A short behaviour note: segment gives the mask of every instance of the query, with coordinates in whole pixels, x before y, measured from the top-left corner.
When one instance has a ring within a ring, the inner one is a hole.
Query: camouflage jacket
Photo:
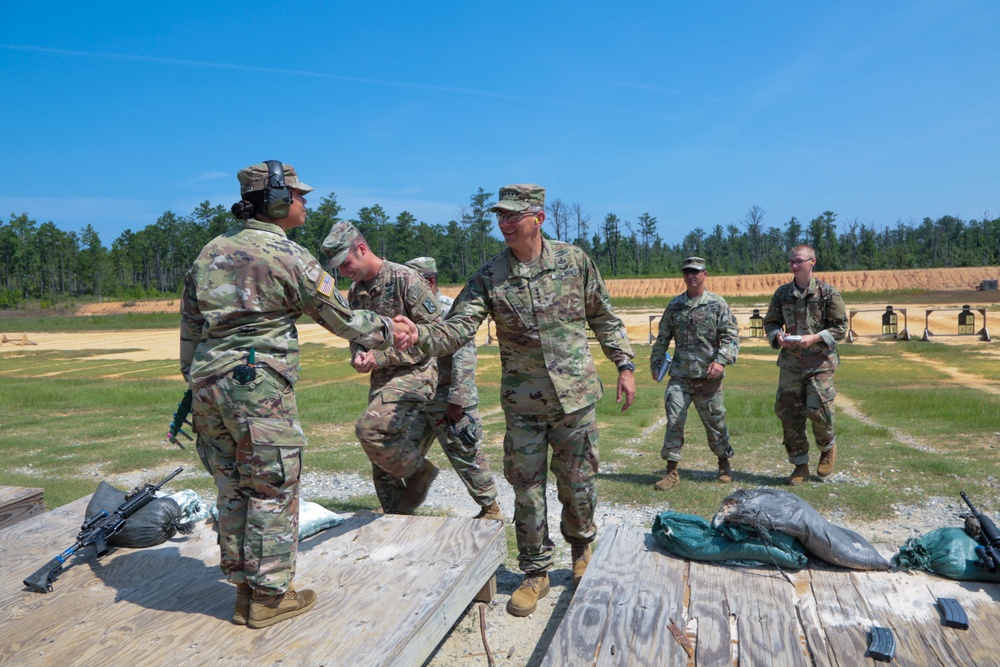
[[[205,246],[186,275],[181,304],[181,372],[192,386],[201,386],[245,363],[251,346],[256,352],[256,362],[269,365],[293,383],[298,379],[299,355],[296,321],[304,312],[334,334],[375,347],[390,346],[392,342],[392,320],[367,311],[350,311],[337,291],[333,280],[307,250],[287,238],[283,230],[276,225],[256,220],[244,221],[243,228],[220,235]]]
[[[364,308],[390,318],[402,314],[419,324],[440,320],[440,308],[429,286],[417,272],[408,267],[384,260],[377,274],[371,281],[356,282],[349,288],[348,301],[352,309]],[[415,348],[405,351],[391,347],[375,351],[376,368],[370,375],[370,396],[382,391],[386,400],[428,401],[433,394],[438,378],[436,360]],[[357,341],[351,344],[352,355],[369,348]]]
[[[765,333],[773,347],[777,348],[776,334],[783,330],[787,334],[801,335],[818,334],[823,342],[804,348],[794,346],[781,348],[777,362],[779,367],[799,372],[833,370],[839,365],[839,358],[836,343],[846,335],[848,323],[844,302],[837,288],[811,277],[809,287],[801,291],[793,281],[778,288],[773,296],[764,319]]]
[[[451,352],[472,339],[483,321],[490,315],[495,322],[502,366],[501,399],[504,408],[526,414],[555,414],[573,412],[594,404],[604,393],[587,340],[587,324],[595,334],[606,356],[618,366],[634,357],[624,324],[613,311],[607,289],[596,266],[581,248],[561,242],[543,239],[542,254],[533,266],[520,263],[507,248],[483,266],[466,284],[445,321],[419,327],[419,347],[430,354],[438,356]]]
[[[723,298],[707,290],[698,297],[690,298],[685,292],[670,301],[661,318],[657,338],[651,349],[651,371],[656,373],[671,341],[675,341],[675,350],[669,372],[670,377],[702,379],[706,377],[709,365],[713,362],[726,366],[736,363],[739,350],[738,327],[729,307]]]
[[[431,402],[435,407],[442,408],[449,402],[466,408],[477,405],[479,400],[475,377],[477,367],[478,355],[476,343],[474,338],[449,356],[438,357],[438,383],[436,392]],[[447,316],[454,302],[452,298],[440,293],[436,298],[441,307],[441,317]]]

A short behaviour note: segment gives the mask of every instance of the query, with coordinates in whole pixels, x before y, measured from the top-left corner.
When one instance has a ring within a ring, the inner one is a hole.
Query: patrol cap
[[[537,184],[514,184],[502,187],[499,192],[499,201],[491,208],[491,212],[508,211],[524,211],[531,206],[544,207],[545,189]]]
[[[690,269],[698,271],[703,271],[706,267],[706,263],[704,259],[700,257],[688,257],[682,262],[681,269],[683,271],[687,269]]]
[[[340,222],[333,225],[321,246],[321,252],[328,260],[328,268],[337,268],[345,261],[352,242],[360,234],[356,228],[348,222]]]
[[[405,266],[412,268],[422,275],[437,275],[436,260],[431,257],[417,257],[406,262]]]
[[[237,177],[240,184],[241,195],[252,191],[264,190],[269,171],[266,163],[261,162],[250,166],[239,171]],[[298,190],[304,194],[311,192],[314,188],[299,181],[297,174],[293,166],[282,163],[285,184],[288,188]]]

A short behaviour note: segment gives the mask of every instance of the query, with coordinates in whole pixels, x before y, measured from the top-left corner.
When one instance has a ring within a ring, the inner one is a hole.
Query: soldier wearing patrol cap
[[[424,407],[425,425],[420,444],[421,451],[426,453],[436,437],[452,465],[472,498],[481,508],[475,518],[489,520],[502,520],[502,514],[496,502],[496,488],[490,466],[482,451],[481,444],[482,427],[478,409],[479,398],[475,378],[477,363],[477,349],[475,340],[471,340],[453,354],[438,358],[438,384],[434,396]],[[427,281],[441,308],[442,316],[446,316],[455,301],[439,291],[436,261],[431,257],[418,257],[406,262],[406,266],[414,269]]]
[[[204,247],[186,276],[181,304],[181,371],[193,394],[192,408],[199,455],[216,482],[221,569],[238,588],[232,622],[259,629],[308,611],[317,600],[314,591],[293,589],[298,536],[298,485],[305,437],[298,421],[294,387],[299,371],[299,352],[295,322],[304,312],[333,333],[372,348],[390,346],[394,327],[390,319],[368,311],[352,311],[336,299],[334,280],[308,251],[287,238],[286,231],[305,223],[305,194],[313,189],[300,181],[293,166],[270,160],[238,171],[242,200],[233,206],[233,214],[244,222],[241,229],[218,236]]]
[[[563,507],[560,530],[570,545],[574,585],[580,583],[590,559],[590,544],[595,538],[596,475],[599,463],[595,404],[604,393],[587,340],[587,325],[594,332],[605,356],[618,368],[617,398],[625,410],[633,403],[635,392],[633,354],[624,324],[611,307],[610,296],[595,264],[580,247],[543,238],[540,229],[544,218],[545,189],[532,183],[501,187],[497,204],[493,207],[507,248],[482,267],[466,284],[444,322],[410,326],[410,336],[397,338],[398,345],[414,344],[431,355],[449,354],[473,338],[482,322],[491,315],[496,325],[502,367],[501,398],[505,413],[504,472],[515,493],[514,522],[524,583],[511,597],[506,608],[511,615],[526,616],[536,609],[537,599],[549,593],[548,571],[553,563],[554,545],[549,537],[545,491],[549,448],[552,452],[551,465]]]
[[[722,381],[725,375],[725,367],[736,362],[739,350],[739,339],[736,321],[724,299],[704,288],[707,275],[705,259],[690,256],[682,262],[681,268],[686,291],[670,301],[661,318],[657,338],[651,349],[651,372],[654,380],[658,378],[660,369],[671,341],[675,341],[675,350],[669,369],[670,380],[665,391],[666,428],[661,455],[667,462],[666,476],[654,485],[658,490],[667,490],[680,482],[678,467],[684,440],[684,430],[689,406],[693,402],[705,427],[709,447],[718,459],[718,480],[727,483],[733,481],[729,459],[734,455],[725,421],[726,412],[723,402]]]
[[[422,503],[439,469],[427,458],[419,446],[425,425],[424,406],[434,394],[438,376],[436,359],[416,349],[401,351],[396,349],[374,350],[361,343],[351,343],[352,365],[358,373],[371,373],[368,407],[356,423],[356,434],[372,465],[374,486],[383,511],[387,513],[410,514]],[[364,236],[350,223],[343,222],[333,225],[321,248],[331,270],[335,268],[354,281],[348,293],[349,307],[367,309],[389,317],[401,315],[422,323],[436,322],[440,317],[440,308],[427,283],[411,268],[381,259],[373,252]]]

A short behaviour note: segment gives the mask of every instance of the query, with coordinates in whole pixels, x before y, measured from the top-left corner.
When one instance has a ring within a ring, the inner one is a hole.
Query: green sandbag
[[[698,516],[667,511],[654,518],[652,534],[658,543],[673,554],[691,560],[720,562],[724,564],[751,567],[763,565],[775,565],[788,569],[798,569],[807,565],[808,558],[803,548],[794,537],[774,531],[763,537],[744,526],[727,526],[723,529],[716,529],[706,520]]]
[[[967,581],[1000,582],[1000,572],[992,573],[977,565],[978,558],[974,550],[979,543],[968,535],[963,528],[947,527],[934,530],[920,537],[908,539],[893,558],[894,563],[902,570],[922,570],[932,572],[951,579]]]

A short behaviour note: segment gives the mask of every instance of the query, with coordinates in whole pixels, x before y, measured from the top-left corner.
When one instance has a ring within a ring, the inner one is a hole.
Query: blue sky
[[[254,162],[276,158],[295,165],[304,181],[316,187],[310,203],[334,191],[349,218],[361,207],[380,203],[392,217],[405,209],[427,223],[446,223],[480,186],[492,193],[508,182],[538,182],[566,203],[579,202],[592,216],[591,231],[609,211],[633,223],[644,211],[656,216],[664,241],[676,244],[690,230],[739,223],[753,204],[765,209],[765,226],[783,227],[792,215],[805,222],[830,209],[842,225],[851,219],[880,227],[949,214],[967,219],[1000,214],[1000,54],[1000,3],[989,0],[842,2],[591,3],[585,2],[195,2],[4,3],[0,33],[0,139],[5,165],[0,183],[0,216],[22,213],[72,231],[92,223],[107,246],[125,229],[142,229],[168,210],[187,216],[202,200],[228,206],[238,198],[235,171]]]

